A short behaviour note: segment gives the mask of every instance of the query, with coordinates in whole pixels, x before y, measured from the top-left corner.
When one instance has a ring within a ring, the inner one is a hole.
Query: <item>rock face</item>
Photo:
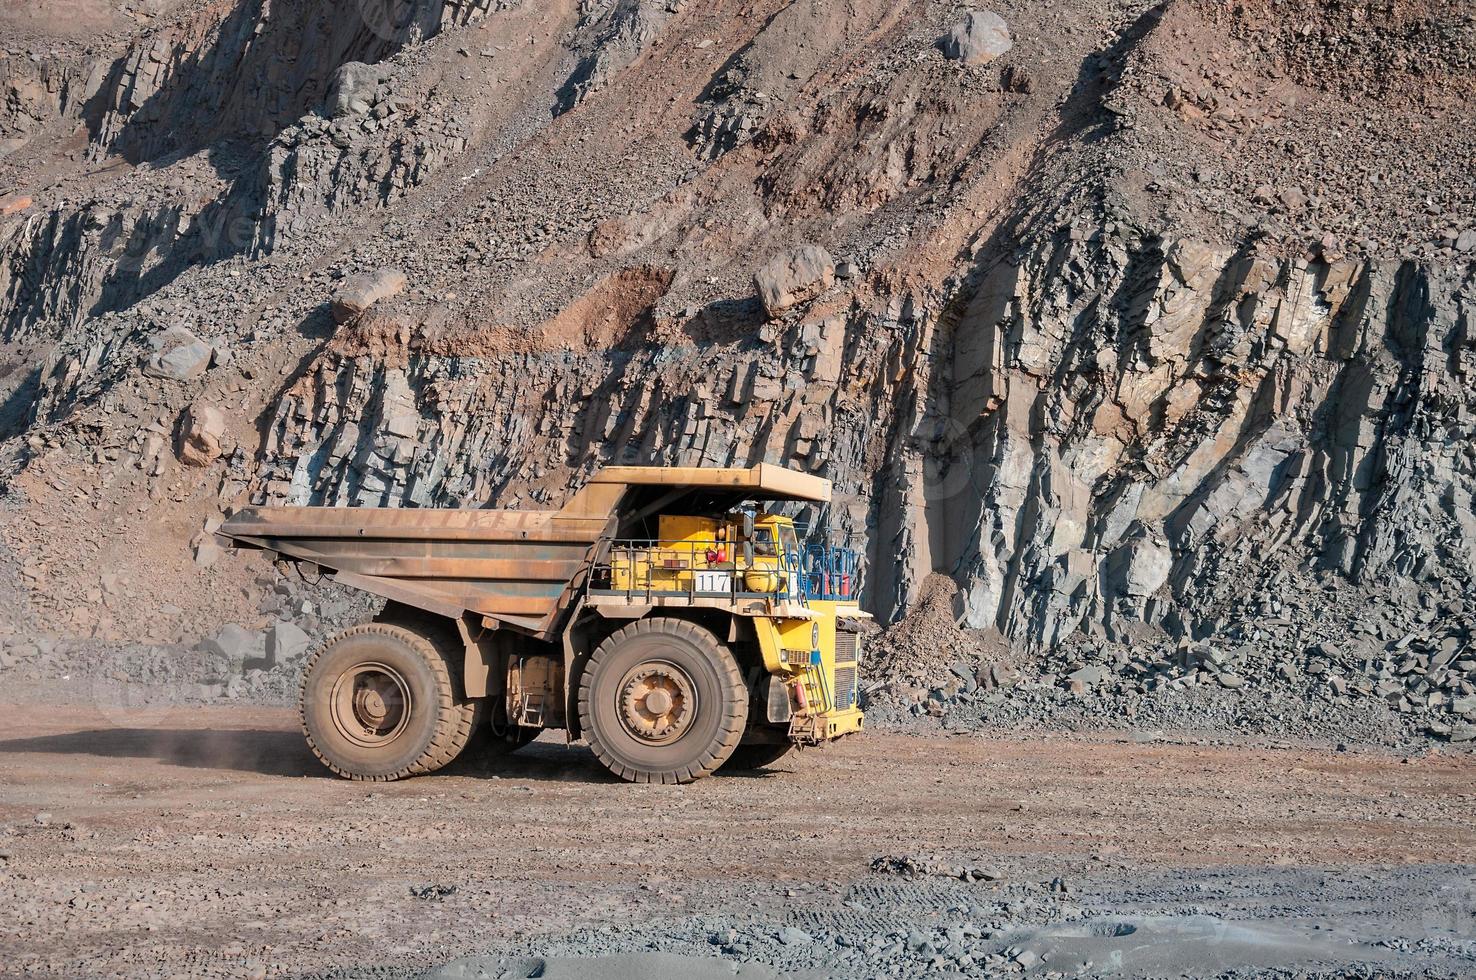
[[[170,172],[124,180],[73,199],[47,200],[35,220],[0,226],[0,338],[27,334],[39,320],[76,324],[90,315],[127,308],[195,264],[269,252],[279,239],[308,231],[325,210],[382,204],[402,194],[467,144],[455,109],[439,107],[444,121],[398,139],[387,135],[411,123],[384,100],[382,60],[444,29],[469,24],[507,7],[509,0],[415,0],[409,3],[359,3],[351,16],[330,0],[285,0],[258,12],[228,4],[207,5],[114,51],[100,45],[92,59],[77,65],[50,65],[24,88],[38,90],[38,105],[26,108],[27,129],[86,125],[92,135],[86,151],[93,160],[113,156],[131,165],[198,160],[223,140],[232,152],[214,156],[227,185]],[[326,101],[327,118],[311,112]]]
[[[614,0],[608,3],[586,4],[582,25],[585,36],[577,65],[558,92],[558,109],[566,112],[608,84],[612,78],[642,55],[657,38],[666,22],[676,10],[673,4],[662,0]]]
[[[974,66],[985,65],[1011,50],[1013,45],[1008,24],[998,15],[989,11],[973,11],[938,42],[946,57]]]
[[[771,318],[780,316],[789,310],[818,296],[833,284],[835,277],[835,261],[824,248],[814,245],[804,245],[777,256],[764,265],[755,275],[755,285],[765,310]]]
[[[868,554],[865,602],[884,622],[907,616],[931,579],[955,586],[942,614],[1020,651],[1064,651],[1059,676],[1095,692],[1117,677],[1116,655],[1150,639],[1166,652],[1140,673],[1257,692],[1263,674],[1301,671],[1315,619],[1382,602],[1367,672],[1344,642],[1328,669],[1355,697],[1361,677],[1403,712],[1469,697],[1466,626],[1435,632],[1473,587],[1472,185],[1458,164],[1472,155],[1465,21],[1441,5],[1398,7],[1375,38],[1359,11],[1200,1],[1016,3],[1009,20],[871,0],[786,3],[762,17],[737,0],[688,5],[625,0],[567,5],[413,2],[392,25],[342,17],[315,0],[280,0],[263,12],[249,4],[188,4],[143,32],[36,59],[0,59],[15,96],[0,109],[0,127],[23,144],[2,162],[28,209],[0,217],[0,337],[0,432],[17,488],[68,519],[5,528],[41,610],[52,613],[95,586],[68,556],[107,538],[74,503],[96,494],[119,519],[199,530],[199,573],[217,587],[183,591],[164,562],[96,553],[190,614],[260,623],[258,607],[220,612],[199,596],[246,596],[261,588],[238,563],[214,561],[208,521],[244,502],[415,507],[552,506],[605,464],[784,465],[831,478],[836,500],[798,515]],[[1007,50],[1011,28],[1031,57],[964,71]],[[998,664],[973,684],[1003,690],[1017,674]],[[71,161],[67,141],[86,122],[87,149]],[[1347,70],[1330,78],[1327,52],[1344,52]],[[136,601],[107,612],[119,629]],[[1361,99],[1359,85],[1402,98]]]
[[[1476,459],[1466,433],[1476,410],[1469,387],[1473,353],[1466,327],[1474,270],[1387,263],[1284,261],[1184,242],[1126,241],[1091,230],[1070,234],[1024,260],[981,269],[977,288],[959,310],[949,362],[939,381],[948,386],[948,462],[969,475],[930,492],[926,485],[911,492],[963,535],[924,566],[961,569],[967,620],[1047,645],[1078,628],[1113,632],[1125,622],[1147,620],[1198,637],[1214,634],[1219,601],[1241,589],[1251,571],[1280,552],[1353,577],[1449,575],[1468,582],[1476,572],[1470,542]]]
[[[951,571],[963,585],[959,614],[973,627],[994,627],[1018,642],[1049,647],[1078,629],[1110,638],[1145,622],[1195,639],[1215,633],[1221,608],[1267,561],[1306,561],[1354,579],[1440,574],[1471,582],[1476,455],[1467,434],[1476,410],[1469,382],[1476,352],[1466,334],[1473,269],[1430,269],[1415,264],[1288,261],[1190,243],[1077,229],[1059,234],[1034,253],[974,270],[943,318],[923,329],[913,362],[888,367],[908,334],[900,325],[867,318],[793,328],[781,345],[792,356],[723,365],[728,358],[631,368],[627,377],[661,377],[656,385],[614,379],[595,357],[578,366],[535,357],[504,361],[497,389],[465,384],[463,358],[418,358],[408,370],[333,359],[283,407],[270,446],[284,458],[268,491],[298,502],[418,503],[480,499],[514,477],[548,434],[575,433],[573,460],[618,459],[631,447],[678,462],[738,463],[757,455],[835,476],[858,509],[830,515],[836,526],[866,533],[872,551],[868,599],[886,619],[902,614],[927,574]],[[864,417],[895,434],[880,469],[870,471],[865,442],[849,436]],[[847,493],[866,484],[882,487],[866,502]],[[510,436],[521,449],[499,457]],[[452,419],[457,442],[442,442]],[[765,295],[796,295],[790,284]],[[771,270],[795,268],[786,255]]]

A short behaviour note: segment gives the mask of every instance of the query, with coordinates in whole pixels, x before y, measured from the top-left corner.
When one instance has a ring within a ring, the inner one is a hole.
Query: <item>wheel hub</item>
[[[647,743],[662,744],[676,740],[687,731],[695,714],[696,702],[695,688],[689,676],[680,668],[664,663],[646,663],[635,668],[627,674],[621,685],[620,706],[621,721],[630,734]]]
[[[398,671],[382,663],[366,662],[354,666],[343,672],[335,682],[330,698],[331,717],[335,727],[344,738],[363,747],[379,747],[391,742],[403,732],[411,717],[412,705],[409,685]]]

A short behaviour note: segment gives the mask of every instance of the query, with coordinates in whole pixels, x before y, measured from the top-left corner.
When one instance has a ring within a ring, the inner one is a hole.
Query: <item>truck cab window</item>
[[[788,525],[780,526],[779,533],[780,543],[786,558],[797,560],[799,553],[799,544],[794,528]]]

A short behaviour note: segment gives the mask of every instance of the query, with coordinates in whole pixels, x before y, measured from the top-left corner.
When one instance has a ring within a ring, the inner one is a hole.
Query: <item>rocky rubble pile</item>
[[[109,686],[115,683],[145,685],[154,692],[180,702],[228,700],[267,704],[290,704],[297,699],[307,658],[323,639],[344,628],[372,619],[381,603],[365,595],[326,583],[312,585],[273,575],[253,626],[226,624],[202,638],[169,643],[130,643],[55,635],[37,630],[0,636],[0,673],[17,679],[40,680],[77,676],[89,678],[102,705],[116,698]],[[178,614],[176,607],[157,610],[162,618]]]
[[[1284,572],[1225,611],[1226,625],[1207,640],[1174,639],[1157,630],[1141,630],[1123,641],[1106,642],[1077,637],[1034,656],[1013,655],[992,631],[966,630],[949,616],[949,590],[943,585],[907,620],[868,639],[867,705],[876,725],[974,727],[1055,715],[1061,726],[1139,726],[1161,720],[1179,729],[1221,733],[1253,728],[1327,741],[1405,741],[1420,734],[1458,743],[1476,742],[1476,626],[1468,600],[1452,589],[1407,604],[1392,596],[1366,593],[1352,599],[1332,576],[1306,581]],[[935,653],[930,657],[916,654],[920,641]]]
[[[1465,122],[1476,83],[1476,22],[1460,0],[1429,0],[1298,6],[1261,0],[1232,4],[1198,0],[1164,5],[1147,13],[1111,55],[1121,59],[1120,83],[1102,99],[1114,133],[1101,147],[1087,148],[1080,173],[1106,175],[1111,195],[1137,214],[1157,213],[1166,225],[1227,243],[1252,238],[1275,240],[1292,250],[1342,255],[1476,258],[1476,190],[1456,162],[1471,157],[1476,139]]]
[[[1076,644],[1071,655],[1047,659],[1043,681],[1061,683],[1074,694],[1092,690],[1123,694],[1213,685],[1228,689],[1278,688],[1311,699],[1360,706],[1371,712],[1386,709],[1406,718],[1412,728],[1460,742],[1476,740],[1476,620],[1466,611],[1466,601],[1452,596],[1425,609],[1407,627],[1395,628],[1376,613],[1344,608],[1316,608],[1320,603],[1264,598],[1257,600],[1247,616],[1209,641],[1181,641],[1171,647],[1084,648]],[[1309,630],[1298,626],[1310,622],[1316,624]]]

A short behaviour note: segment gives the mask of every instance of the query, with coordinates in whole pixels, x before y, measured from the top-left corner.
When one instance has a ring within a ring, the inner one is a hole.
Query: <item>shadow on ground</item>
[[[511,753],[499,752],[496,748],[474,747],[440,773],[457,776],[566,782],[582,782],[622,785],[620,781],[600,765],[591,751],[583,745],[567,745],[562,741],[563,732],[554,732]],[[768,778],[793,772],[789,767],[781,765],[763,770],[722,769],[717,778]]]
[[[76,755],[123,759],[152,759],[170,765],[246,772],[269,776],[332,778],[332,774],[317,760],[299,732],[288,730],[218,730],[147,728],[99,729],[0,741],[0,752]],[[585,747],[540,740],[507,755],[485,745],[475,745],[437,775],[489,779],[618,784]],[[783,767],[771,770],[723,772],[722,777],[762,778],[784,772]]]
[[[83,731],[0,741],[0,752],[90,755],[105,758],[153,759],[169,764],[189,767],[233,770],[278,776],[326,776],[330,775],[314,757],[298,732],[259,730],[215,730],[148,728],[116,728]]]

